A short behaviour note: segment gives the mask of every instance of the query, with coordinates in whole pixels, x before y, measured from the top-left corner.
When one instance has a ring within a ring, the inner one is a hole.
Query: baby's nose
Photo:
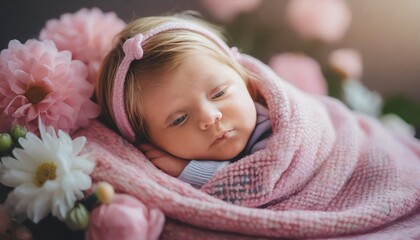
[[[205,110],[207,111],[203,111],[200,121],[199,125],[201,130],[205,130],[209,128],[209,127],[213,125],[217,122],[221,120],[222,116],[222,115],[221,111],[216,108],[212,108],[210,109]]]

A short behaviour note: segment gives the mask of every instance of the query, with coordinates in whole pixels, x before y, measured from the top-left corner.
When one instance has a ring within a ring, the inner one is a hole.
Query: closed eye
[[[185,114],[180,117],[171,122],[171,124],[169,125],[173,126],[177,126],[183,123],[187,118],[187,114]]]
[[[212,97],[211,99],[216,99],[221,97],[225,95],[226,91],[226,89],[224,89],[220,91],[213,96]]]

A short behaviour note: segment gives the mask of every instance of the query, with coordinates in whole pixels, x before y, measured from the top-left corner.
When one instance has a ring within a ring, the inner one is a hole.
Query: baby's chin
[[[221,149],[218,151],[214,151],[198,155],[194,158],[188,158],[186,159],[203,160],[207,160],[222,161],[231,160],[238,156],[243,150],[245,146],[241,146],[237,145],[235,146],[228,146],[230,147],[225,149]]]

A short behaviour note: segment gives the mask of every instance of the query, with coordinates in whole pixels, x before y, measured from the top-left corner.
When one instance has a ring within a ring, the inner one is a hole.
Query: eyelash
[[[224,89],[220,91],[213,96],[212,99],[216,99],[221,97],[225,95],[226,91],[226,89]]]
[[[172,120],[171,126],[178,126],[184,122],[187,118],[187,115],[185,114],[178,118],[173,121]],[[224,89],[220,91],[213,96],[212,99],[216,99],[221,97],[225,95],[226,93],[226,89]]]
[[[187,116],[186,113],[185,115],[183,115],[180,117],[174,120],[171,124],[173,126],[177,126],[181,124],[186,120]]]

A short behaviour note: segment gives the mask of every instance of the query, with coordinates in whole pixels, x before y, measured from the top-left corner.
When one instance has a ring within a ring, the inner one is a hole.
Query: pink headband
[[[132,61],[141,59],[143,56],[143,51],[142,46],[152,37],[157,34],[165,31],[178,29],[183,30],[187,30],[198,33],[208,38],[214,42],[230,56],[233,58],[233,54],[224,41],[220,39],[217,35],[206,29],[197,25],[182,23],[176,23],[174,22],[161,25],[151,30],[146,34],[144,35],[140,33],[131,38],[127,39],[124,44],[123,48],[125,55],[117,70],[113,87],[112,106],[116,123],[117,126],[122,135],[132,142],[135,140],[135,134],[129,122],[124,103],[124,86],[126,75]]]

